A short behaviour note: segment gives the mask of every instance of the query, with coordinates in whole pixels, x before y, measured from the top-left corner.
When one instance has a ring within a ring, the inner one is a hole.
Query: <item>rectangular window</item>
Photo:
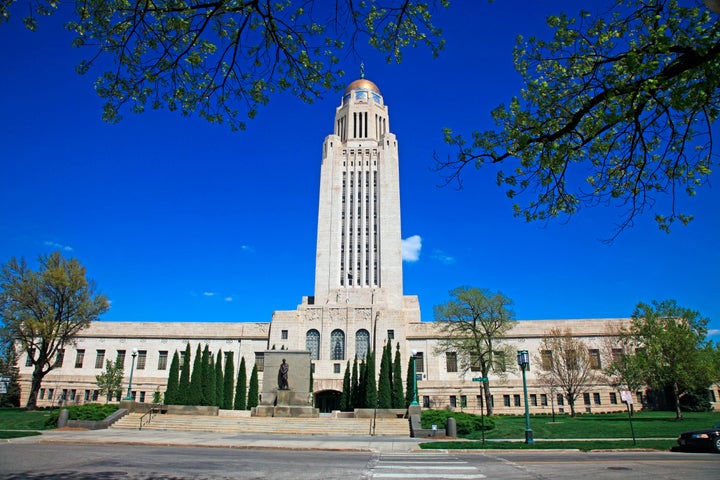
[[[79,349],[76,351],[76,355],[75,368],[82,368],[84,360],[84,356],[85,350],[83,349]]]
[[[424,356],[423,352],[417,352],[415,356],[415,363],[416,373],[420,373],[424,372]]]
[[[476,395],[476,402],[477,408],[482,409],[484,408],[484,400],[482,395]]]
[[[339,363],[334,363],[333,366],[333,371],[335,374],[339,374],[341,369],[341,367]]]
[[[617,394],[614,392],[609,393],[610,403],[615,405],[618,404]]]
[[[590,395],[588,392],[584,392],[586,393],[583,393],[583,400],[585,405],[590,405],[591,403],[590,399]]]
[[[510,395],[503,395],[503,403],[505,407],[509,407],[511,406],[510,399]]]
[[[449,398],[450,402],[450,407],[452,408],[456,408],[457,406],[457,398],[455,395],[451,395]]]
[[[126,354],[126,350],[118,350],[117,353],[116,359],[115,366],[119,366],[124,368]]]
[[[600,369],[602,368],[600,355],[600,351],[597,349],[590,349],[589,354],[590,368],[595,369]]]
[[[613,348],[612,351],[612,360],[615,364],[616,363],[620,362],[623,356],[623,352],[622,349],[617,348]]]
[[[551,370],[553,366],[553,355],[551,350],[542,350],[541,355],[541,362],[542,360],[541,368],[544,370]]]
[[[593,393],[593,401],[595,405],[601,405],[601,400],[600,393]]]
[[[480,356],[478,355],[472,355],[471,358],[471,362],[470,371],[477,372],[481,372],[481,367]]]
[[[394,330],[392,329],[388,329],[387,332],[387,337],[389,340],[393,340],[395,338],[394,335]]]
[[[33,365],[33,360],[35,352],[35,348],[29,348],[27,352],[27,356],[25,366],[29,367]]]
[[[167,366],[168,351],[161,351],[159,352],[158,365],[158,370],[164,370],[168,367]]]
[[[48,395],[47,399],[50,400],[52,400],[54,396],[54,390],[55,389],[51,388],[49,389],[48,390]]]
[[[263,372],[264,370],[264,352],[255,352],[255,363],[258,372]]]
[[[709,397],[711,402],[716,402],[715,392],[713,390],[709,390]]]
[[[144,403],[145,401],[145,392],[143,391],[141,391],[139,397],[139,401],[140,403]]]
[[[60,348],[57,352],[57,353],[54,366],[58,368],[62,367],[64,360],[64,356],[65,350]]]
[[[563,394],[557,394],[557,403],[559,406],[563,406],[564,404],[564,398]]]
[[[467,397],[466,395],[462,395],[460,398],[460,404],[462,408],[467,408]]]
[[[62,389],[60,400],[62,401],[66,401],[67,400],[68,390],[66,389]]]
[[[446,371],[449,372],[457,372],[457,353],[455,352],[446,352]]]
[[[494,408],[495,404],[494,403],[494,395],[491,395],[490,398],[490,406]]]
[[[39,394],[39,399],[44,399],[45,393],[45,388],[41,388]]]
[[[514,406],[519,407],[521,406],[521,402],[520,395],[518,394],[514,394],[516,395],[513,395]]]
[[[144,370],[146,365],[147,353],[148,352],[144,350],[140,350],[139,352],[138,350],[138,356],[136,368],[139,370]]]
[[[96,350],[96,356],[95,367],[96,369],[100,369],[104,367],[105,359],[105,350],[103,349],[100,349]]]
[[[71,401],[75,401],[76,395],[76,389],[71,389],[70,392],[70,399]]]
[[[423,396],[423,408],[430,408],[430,397],[428,396]]]
[[[282,330],[281,331],[281,339],[285,340],[288,339],[288,330],[284,329]]]
[[[91,391],[89,390],[85,390],[84,396],[84,400],[85,402],[89,402],[91,398]]]
[[[179,368],[182,368],[184,364],[185,356],[185,351],[180,351],[179,354]]]
[[[541,394],[540,400],[541,402],[541,406],[547,406],[548,404],[548,399],[547,394]]]
[[[95,389],[97,390],[93,390],[92,395],[92,401],[97,401],[99,397],[99,390]]]
[[[537,395],[535,394],[530,394],[529,399],[531,407],[532,406],[537,406]]]

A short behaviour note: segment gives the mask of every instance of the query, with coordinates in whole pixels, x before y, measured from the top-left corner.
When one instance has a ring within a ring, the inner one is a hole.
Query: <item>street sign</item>
[[[488,382],[488,377],[476,377],[471,379],[473,380],[471,381],[478,382]]]

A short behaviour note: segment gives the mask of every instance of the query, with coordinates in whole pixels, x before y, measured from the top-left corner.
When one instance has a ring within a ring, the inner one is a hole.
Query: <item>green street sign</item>
[[[473,380],[471,381],[478,382],[488,382],[488,377],[476,377],[471,379]]]

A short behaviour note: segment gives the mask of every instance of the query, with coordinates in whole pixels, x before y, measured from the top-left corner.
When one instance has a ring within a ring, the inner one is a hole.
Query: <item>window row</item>
[[[94,369],[104,369],[106,365],[106,349],[96,349],[95,354]],[[136,362],[134,368],[141,370],[146,369],[147,359],[147,350],[138,350],[136,356]],[[76,349],[74,368],[83,368],[85,363],[86,349]],[[157,370],[167,370],[168,351],[158,351]],[[119,365],[125,368],[126,356],[126,350],[116,350],[115,365]],[[65,353],[64,348],[57,351],[53,367],[58,368],[62,367],[64,363]],[[35,349],[32,348],[28,350],[25,366],[30,367],[34,364],[35,356]]]
[[[345,333],[340,329],[336,329],[331,332],[330,337],[329,351],[331,360],[345,360],[346,356],[345,337]],[[320,332],[315,329],[307,330],[306,337],[306,348],[311,354],[311,360],[320,360],[320,347],[321,343]],[[355,333],[355,352],[356,358],[363,359],[369,350],[370,340],[369,330],[361,329]]]

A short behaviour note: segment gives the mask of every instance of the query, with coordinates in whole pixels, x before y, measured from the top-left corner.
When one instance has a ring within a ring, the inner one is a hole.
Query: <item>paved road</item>
[[[595,453],[538,451],[534,452],[503,451],[487,452],[393,452],[257,449],[162,446],[146,445],[42,444],[28,443],[0,443],[0,478],[11,480],[124,480],[128,479],[149,480],[203,480],[266,479],[289,480],[322,479],[454,479],[543,480],[547,479],[630,480],[705,480],[718,478],[720,455],[710,454],[663,452],[615,452]]]

